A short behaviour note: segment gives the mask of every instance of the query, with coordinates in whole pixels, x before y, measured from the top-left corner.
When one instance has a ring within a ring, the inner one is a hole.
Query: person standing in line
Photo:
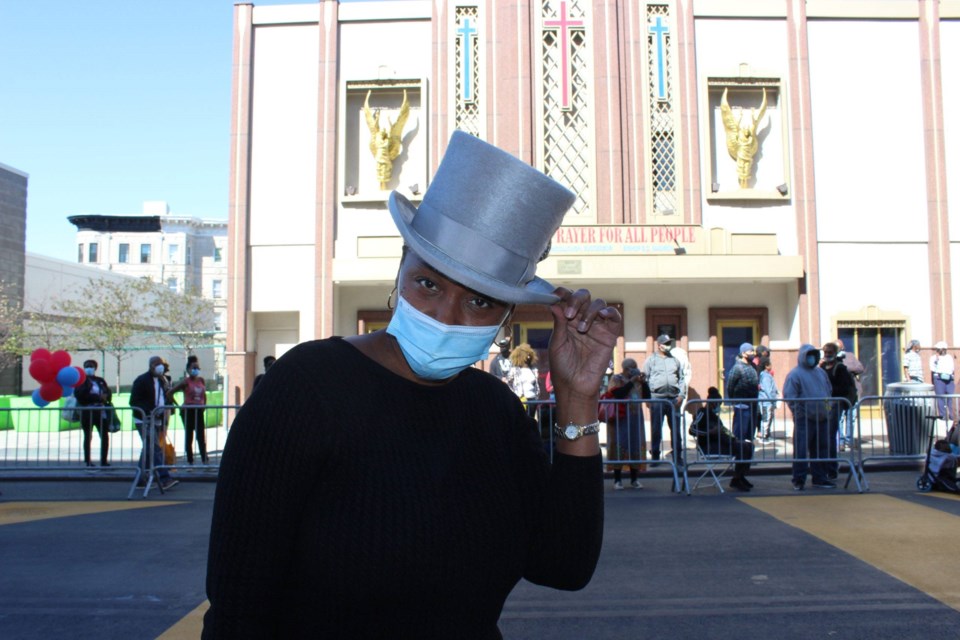
[[[908,343],[903,360],[904,382],[914,382],[923,383],[923,373],[922,360],[920,356],[920,350],[921,348],[919,340],[913,339]]]
[[[953,406],[955,399],[949,399],[941,396],[951,395],[955,393],[955,362],[953,356],[947,353],[948,345],[943,341],[938,341],[934,346],[936,353],[930,358],[929,362],[935,393],[939,397],[937,401],[938,405],[939,417],[944,420],[951,421],[957,416]]]
[[[829,421],[830,408],[827,399],[831,396],[832,388],[828,374],[819,365],[820,353],[812,344],[803,344],[798,351],[798,365],[787,374],[783,390],[783,397],[791,411],[794,423],[794,457],[798,460],[792,464],[792,484],[795,491],[803,491],[808,473],[812,476],[814,488],[832,489],[837,487],[829,478],[829,467],[823,459],[828,453]]]
[[[771,360],[768,356],[761,359],[761,371],[759,377],[759,394],[761,414],[760,430],[761,440],[767,442],[772,441],[777,406],[780,395],[775,378]]]
[[[822,359],[819,366],[827,373],[831,383],[831,390],[830,397],[838,400],[832,401],[830,405],[827,458],[837,458],[838,437],[841,415],[848,410],[848,406],[841,399],[848,400],[850,408],[857,402],[856,388],[853,378],[843,363],[838,359],[837,355],[839,348],[836,343],[828,342],[822,348]],[[836,461],[828,462],[830,479],[835,480],[838,474],[839,465]]]
[[[183,392],[183,400],[181,404],[180,413],[185,429],[185,447],[187,462],[192,465],[194,461],[193,441],[195,433],[202,464],[208,464],[208,458],[205,434],[206,390],[204,378],[200,376],[201,370],[196,356],[190,356],[187,365],[187,376],[171,388],[167,396],[169,402],[173,403],[173,394]]]
[[[650,412],[651,426],[651,458],[658,461],[661,457],[663,419],[666,418],[670,431],[674,462],[680,463],[684,437],[679,432],[679,411],[687,392],[687,382],[683,379],[681,365],[671,354],[674,342],[668,335],[664,334],[656,338],[654,354],[644,360],[643,376],[649,386],[651,394]]]
[[[732,430],[737,439],[742,442],[753,441],[755,429],[759,426],[756,414],[759,410],[757,402],[737,402],[741,400],[757,400],[759,396],[759,377],[753,363],[756,353],[754,346],[750,342],[741,344],[738,356],[727,375],[724,386],[725,396],[733,408]]]
[[[514,348],[510,355],[511,366],[508,376],[508,383],[515,394],[525,402],[528,415],[533,418],[537,418],[539,406],[536,402],[540,396],[539,373],[536,365],[538,361],[537,354],[529,344],[523,343]]]
[[[636,421],[629,421],[632,402],[609,402],[601,404],[601,420],[607,423],[608,460],[630,461],[639,460],[642,455],[642,435],[640,430],[630,428],[630,424],[637,425]],[[634,384],[622,375],[617,374],[610,377],[606,391],[600,396],[602,400],[617,400],[622,401],[627,399]],[[639,464],[630,462],[629,466],[631,486],[635,489],[643,489],[638,477]],[[622,478],[622,463],[613,464],[614,490],[618,491],[623,489]]]
[[[83,363],[85,378],[83,383],[75,387],[74,394],[79,408],[81,428],[83,432],[83,448],[84,460],[87,467],[94,467],[91,458],[91,446],[92,432],[95,428],[100,438],[100,466],[105,467],[109,466],[108,457],[110,440],[109,431],[109,424],[105,419],[103,408],[110,405],[112,394],[110,387],[104,379],[96,375],[98,364],[95,360],[89,359]]]
[[[498,341],[499,352],[490,365],[489,373],[507,384],[508,376],[512,366],[510,358],[511,348],[511,342],[510,338],[503,338]]]
[[[396,282],[396,303],[388,328],[367,334],[303,342],[284,354],[237,414],[224,448],[213,509],[206,586],[210,605],[204,616],[203,640],[250,638],[500,638],[498,622],[505,601],[520,579],[565,591],[585,588],[595,570],[602,546],[604,493],[597,418],[598,391],[602,374],[624,325],[617,309],[582,289],[574,293],[536,277],[536,269],[576,195],[524,162],[465,132],[455,132],[419,208],[394,190],[387,206],[404,242]],[[507,385],[472,365],[482,360],[517,305],[545,305],[554,323],[548,353],[557,400],[556,448],[552,461],[542,449],[536,425]]]
[[[255,389],[261,381],[266,373],[275,362],[276,361],[276,357],[272,355],[267,355],[263,359],[264,372],[257,375],[254,379],[252,387]]]
[[[167,388],[163,379],[165,369],[161,358],[155,355],[150,357],[147,371],[139,375],[132,384],[129,403],[132,408],[137,409],[133,413],[133,421],[143,444],[139,462],[141,473],[149,472],[150,464],[148,457],[152,455],[152,465],[164,465],[164,455],[160,437],[163,431],[163,414],[155,415],[155,410],[165,405]],[[161,467],[157,472],[158,480],[161,488],[166,491],[180,482],[171,477],[169,470]],[[145,483],[146,479],[142,474],[141,481]]]
[[[852,352],[846,352],[843,340],[839,338],[835,341],[838,347],[837,357],[844,365],[854,380],[857,402],[862,396],[861,376],[866,370],[862,362]],[[857,419],[857,410],[854,406],[841,414],[841,422],[839,431],[840,443],[840,452],[854,447],[854,441],[855,423]]]

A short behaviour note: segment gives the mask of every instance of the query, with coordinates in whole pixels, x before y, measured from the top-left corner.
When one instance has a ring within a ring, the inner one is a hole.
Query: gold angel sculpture
[[[749,188],[749,182],[753,167],[755,155],[759,149],[759,142],[757,138],[757,128],[765,113],[767,105],[767,95],[764,87],[762,101],[758,115],[751,108],[749,123],[744,124],[744,109],[741,109],[739,118],[735,118],[727,99],[728,89],[724,90],[721,100],[721,114],[726,134],[726,143],[729,154],[736,162],[740,189]]]
[[[404,90],[403,100],[397,120],[392,124],[387,118],[388,128],[380,128],[380,108],[372,112],[369,105],[371,90],[367,93],[364,105],[364,111],[367,124],[371,134],[369,148],[375,159],[377,175],[381,190],[386,190],[392,174],[393,162],[401,153],[401,138],[402,132],[408,118],[410,109],[406,90]]]

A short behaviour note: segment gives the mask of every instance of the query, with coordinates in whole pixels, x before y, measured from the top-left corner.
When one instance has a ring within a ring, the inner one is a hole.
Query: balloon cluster
[[[67,352],[62,350],[51,352],[44,348],[40,348],[33,351],[30,358],[29,373],[40,384],[40,388],[33,390],[32,399],[36,406],[43,407],[61,398],[72,395],[75,387],[84,382],[86,376],[84,370],[75,366],[70,366],[71,358]]]

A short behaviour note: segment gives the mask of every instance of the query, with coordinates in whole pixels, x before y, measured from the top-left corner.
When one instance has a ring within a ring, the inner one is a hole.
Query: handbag
[[[176,456],[174,446],[170,441],[169,438],[165,438],[165,440],[163,444],[164,462],[165,465],[171,465],[175,464]]]
[[[121,427],[121,421],[113,406],[108,404],[104,406],[102,417],[102,422],[106,427],[109,433],[115,433],[119,431]]]

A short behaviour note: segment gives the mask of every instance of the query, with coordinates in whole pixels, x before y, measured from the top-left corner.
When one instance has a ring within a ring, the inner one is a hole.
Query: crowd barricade
[[[854,407],[844,398],[815,398],[798,400],[732,399],[718,399],[692,398],[685,405],[683,430],[686,463],[682,468],[684,486],[688,495],[693,491],[689,471],[716,467],[718,460],[714,455],[718,453],[728,455],[730,464],[749,462],[751,466],[764,465],[795,466],[829,465],[828,475],[837,477],[842,470],[847,474],[845,488],[853,479],[859,492],[863,492],[862,470],[854,448],[841,450],[838,440],[839,423],[842,414],[848,415]],[[697,438],[689,433],[698,411],[718,408],[719,421],[737,440],[738,446],[721,445],[719,435],[717,441],[706,440],[707,447],[699,447]],[[742,445],[745,440],[750,440],[750,446]],[[798,429],[798,416],[803,420]]]
[[[204,419],[203,439],[205,444],[206,461],[202,457],[196,428],[189,434],[184,419],[181,405],[162,405],[153,411],[147,423],[152,427],[144,430],[145,437],[151,440],[142,444],[145,462],[140,466],[127,497],[131,497],[138,487],[143,489],[143,496],[147,497],[151,489],[155,486],[164,492],[163,484],[160,479],[164,472],[176,472],[177,479],[186,479],[189,474],[216,474],[219,468],[221,454],[231,425],[241,405],[206,405],[202,407],[185,407],[189,410],[203,411]],[[171,459],[166,458],[167,443],[172,446],[173,455]],[[189,435],[193,455],[187,455],[187,441]],[[154,439],[160,446],[153,446]]]
[[[685,453],[681,409],[668,399],[605,399],[600,401],[598,415],[601,421],[600,432],[601,447],[605,450],[606,465],[611,468],[627,466],[644,471],[667,465],[673,477],[673,490],[679,492],[683,490],[684,484],[681,479],[685,463]]]
[[[922,392],[908,395],[864,396],[854,407],[856,434],[852,446],[867,487],[866,473],[868,466],[881,467],[893,462],[925,461],[929,449],[936,439],[947,438],[951,427],[958,418],[957,409],[960,404],[960,394],[943,395]]]
[[[139,409],[127,407],[75,407],[47,406],[43,407],[0,407],[0,471],[11,475],[38,472],[79,472],[92,476],[107,476],[136,469],[140,451],[139,437],[134,426],[134,417],[142,415]],[[105,438],[108,445],[106,466],[101,464],[101,444]],[[85,461],[84,440],[89,430],[90,466]],[[111,423],[116,431],[110,432]]]

